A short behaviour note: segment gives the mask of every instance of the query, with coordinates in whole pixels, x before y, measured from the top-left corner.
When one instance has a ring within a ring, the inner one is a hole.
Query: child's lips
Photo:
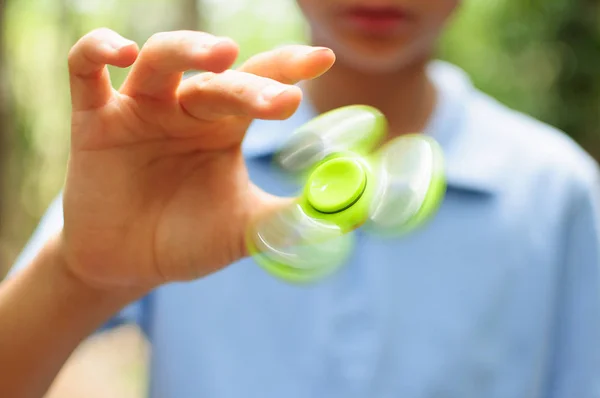
[[[369,34],[384,35],[392,34],[396,32],[411,19],[410,14],[401,8],[395,7],[383,7],[361,6],[357,6],[345,9],[341,14],[346,23],[354,28]]]

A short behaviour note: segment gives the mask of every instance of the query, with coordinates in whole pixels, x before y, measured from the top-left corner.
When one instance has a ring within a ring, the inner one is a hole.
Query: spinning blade
[[[354,237],[353,230],[361,226],[378,234],[402,235],[424,224],[437,211],[445,192],[444,168],[442,151],[435,139],[422,135],[407,135],[393,140],[376,150],[386,134],[387,122],[379,111],[368,106],[354,105],[330,111],[310,121],[294,132],[286,144],[274,158],[279,167],[303,181],[304,188],[293,204],[256,222],[248,232],[247,241],[249,252],[258,264],[274,276],[289,282],[301,283],[314,281],[333,273],[346,261],[352,249]]]
[[[353,152],[361,155],[365,155],[372,151],[381,141],[386,134],[387,124],[385,117],[377,109],[362,105],[353,105],[330,111],[319,116],[303,125],[291,135],[285,146],[280,150],[275,159],[279,166],[289,172],[296,173],[306,171],[330,154],[338,152]]]
[[[382,234],[404,234],[425,223],[438,208],[445,191],[445,183],[443,167],[443,155],[438,143],[430,137],[415,134],[397,138],[391,141],[378,151],[374,162],[375,172],[378,180],[377,189],[371,204],[369,218],[365,226],[369,230]]]
[[[313,218],[306,214],[299,203],[295,203],[280,210],[257,222],[249,232],[248,238],[250,251],[257,263],[270,273],[287,281],[301,283],[321,278],[335,271],[346,259],[352,246],[353,237],[351,233],[344,233],[338,225],[324,220]]]

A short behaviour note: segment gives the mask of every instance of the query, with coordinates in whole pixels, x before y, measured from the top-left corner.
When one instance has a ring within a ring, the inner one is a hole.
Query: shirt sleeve
[[[48,208],[30,239],[7,274],[7,278],[15,274],[26,267],[31,263],[48,239],[61,230],[64,221],[63,218],[62,195],[58,195],[53,201]],[[124,324],[129,323],[138,324],[147,335],[147,323],[149,307],[150,298],[146,297],[139,301],[133,303],[123,309],[103,325],[99,331],[109,329]]]
[[[553,331],[555,344],[553,348],[549,378],[549,390],[547,396],[551,398],[600,398],[600,179],[596,170],[594,181],[575,199],[567,222],[565,259],[561,277],[559,281],[560,289],[557,322],[557,329]]]

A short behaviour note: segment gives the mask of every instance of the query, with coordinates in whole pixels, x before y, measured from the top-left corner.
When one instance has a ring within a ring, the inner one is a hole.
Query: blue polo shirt
[[[433,62],[429,71],[439,91],[439,103],[426,131],[440,141],[447,159],[448,192],[439,212],[426,227],[402,239],[380,239],[357,230],[358,243],[350,260],[337,274],[320,283],[307,286],[289,285],[268,275],[250,259],[244,259],[211,276],[191,283],[174,283],[158,288],[143,300],[128,307],[106,326],[132,321],[140,324],[152,343],[150,393],[153,398],[282,398],[600,398],[600,182],[597,164],[566,135],[507,108],[475,89],[461,69],[442,62]],[[269,158],[293,129],[316,115],[306,100],[295,115],[286,121],[256,121],[243,142],[251,179],[268,192],[285,195],[295,194],[298,187],[272,166]],[[50,208],[14,268],[25,266],[46,238],[63,224],[59,199]]]

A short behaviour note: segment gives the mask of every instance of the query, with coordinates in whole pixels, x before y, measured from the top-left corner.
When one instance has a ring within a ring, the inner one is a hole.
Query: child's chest
[[[251,260],[244,260],[213,276],[191,284],[170,286],[156,292],[153,323],[156,368],[152,378],[156,396],[237,397],[393,397],[488,397],[525,396],[538,383],[552,317],[556,271],[552,255],[529,244],[526,232],[519,240],[513,235],[520,232],[518,222],[503,220],[499,202],[450,191],[439,213],[427,227],[405,238],[381,240],[360,232],[355,249],[348,263],[335,275],[324,282],[308,286],[291,286],[268,275]],[[293,193],[293,186],[283,186],[279,194]]]

